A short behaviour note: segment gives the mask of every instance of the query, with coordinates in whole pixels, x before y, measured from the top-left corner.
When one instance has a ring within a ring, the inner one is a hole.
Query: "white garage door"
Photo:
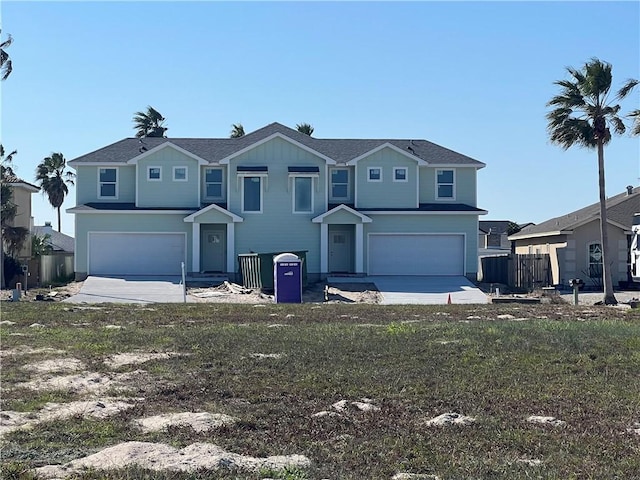
[[[369,239],[369,275],[464,275],[464,236],[457,234],[370,234]]]
[[[186,235],[178,233],[89,233],[89,274],[101,275],[179,275],[181,271],[181,262],[185,262],[185,249]]]

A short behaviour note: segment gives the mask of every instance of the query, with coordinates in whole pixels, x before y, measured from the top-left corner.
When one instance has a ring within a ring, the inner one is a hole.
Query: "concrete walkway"
[[[369,276],[360,278],[350,277],[328,277],[328,283],[354,283],[359,282],[374,283],[383,297],[382,304],[447,304],[450,295],[452,304],[485,304],[489,302],[489,297],[464,276]]]
[[[89,276],[84,282],[79,293],[64,300],[69,303],[134,303],[139,304],[162,303],[184,303],[183,290],[180,277],[146,277],[142,276],[110,277]]]

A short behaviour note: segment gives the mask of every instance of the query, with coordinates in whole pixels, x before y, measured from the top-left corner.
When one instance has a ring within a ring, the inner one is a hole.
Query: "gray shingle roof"
[[[50,236],[48,243],[53,249],[53,251],[60,251],[73,253],[75,244],[73,239],[75,238],[54,230],[49,226],[33,226],[33,234],[42,237],[46,235]]]
[[[537,225],[531,225],[525,228],[510,238],[526,238],[530,236],[545,234],[572,229],[576,226],[600,217],[599,202],[598,202],[568,214],[550,219]],[[607,219],[622,225],[627,229],[630,230],[633,223],[633,215],[640,212],[640,187],[635,187],[630,195],[625,192],[614,196],[607,199]]]
[[[425,140],[393,139],[320,139],[308,136],[276,122],[238,138],[145,138],[141,140],[137,138],[127,138],[72,160],[71,165],[86,163],[123,163],[141,154],[143,146],[149,150],[168,141],[213,164],[276,133],[282,134],[334,160],[339,164],[343,164],[366,153],[387,142],[412,155],[433,164],[450,165],[462,165],[483,168],[485,164],[474,159]]]

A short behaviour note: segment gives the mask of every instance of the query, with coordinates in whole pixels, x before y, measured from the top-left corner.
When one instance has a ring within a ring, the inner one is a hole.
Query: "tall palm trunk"
[[[58,227],[58,232],[61,232],[61,208],[60,205],[57,209],[57,213]]]
[[[608,229],[606,205],[605,182],[604,155],[604,150],[603,141],[598,139],[597,145],[598,157],[599,196],[600,206],[600,220],[601,238],[602,260],[602,270],[604,290],[604,304],[609,305],[616,305],[617,301],[614,294],[612,277],[611,274],[609,260]]]

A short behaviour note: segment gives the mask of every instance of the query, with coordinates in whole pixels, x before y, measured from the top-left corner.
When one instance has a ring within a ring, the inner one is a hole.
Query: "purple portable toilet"
[[[302,260],[297,256],[291,253],[283,253],[274,257],[274,291],[276,303],[302,303]]]

